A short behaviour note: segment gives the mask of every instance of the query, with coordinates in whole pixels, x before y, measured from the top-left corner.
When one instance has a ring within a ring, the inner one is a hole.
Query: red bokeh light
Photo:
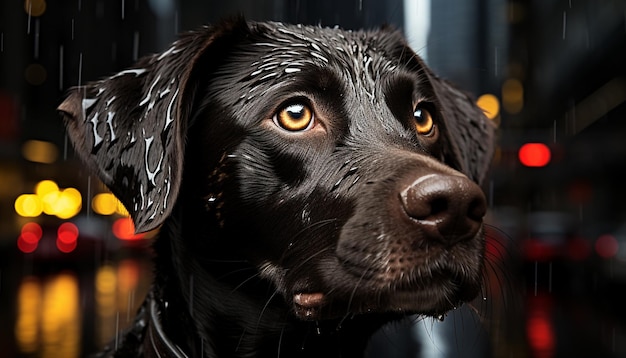
[[[121,218],[116,220],[113,224],[112,229],[113,233],[118,239],[123,240],[137,240],[142,239],[144,235],[135,233],[135,227],[133,222],[131,218],[127,217]]]
[[[551,152],[548,146],[542,143],[526,143],[519,148],[518,156],[521,163],[526,166],[531,167],[541,167],[545,166],[550,162],[551,156]]]
[[[74,223],[67,222],[60,225],[58,230],[57,235],[56,245],[59,250],[64,253],[69,253],[76,249],[77,245],[77,241],[79,234],[78,228]]]
[[[26,243],[33,244],[37,244],[42,237],[43,232],[41,226],[33,221],[28,223],[24,224],[21,230],[21,237]]]
[[[20,251],[24,253],[31,253],[35,251],[37,249],[38,245],[38,241],[34,242],[30,242],[25,239],[23,235],[20,235],[17,241],[17,246]]]
[[[597,254],[601,257],[606,259],[611,258],[616,255],[619,249],[619,244],[616,238],[611,235],[606,234],[601,236],[596,240],[595,245],[595,249]]]
[[[79,235],[79,231],[76,225],[67,221],[59,226],[57,239],[63,243],[70,244],[76,242]]]

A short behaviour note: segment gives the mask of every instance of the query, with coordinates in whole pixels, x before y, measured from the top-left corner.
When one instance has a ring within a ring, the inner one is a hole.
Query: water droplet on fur
[[[445,315],[441,314],[437,316],[437,320],[440,320],[438,321],[443,322],[445,318]]]

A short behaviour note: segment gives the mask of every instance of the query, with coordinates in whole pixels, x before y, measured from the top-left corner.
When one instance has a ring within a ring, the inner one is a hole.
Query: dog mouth
[[[383,280],[378,277],[371,277],[365,280],[363,275],[356,277],[353,272],[334,273],[333,277],[335,284],[325,289],[310,289],[298,291],[292,294],[291,298],[293,311],[296,317],[302,320],[318,320],[333,319],[362,314],[420,314],[425,316],[442,317],[446,312],[458,308],[465,302],[472,301],[480,290],[480,276],[467,273],[468,267],[458,267],[454,270],[447,268],[432,273],[426,278],[411,276],[390,280]]]

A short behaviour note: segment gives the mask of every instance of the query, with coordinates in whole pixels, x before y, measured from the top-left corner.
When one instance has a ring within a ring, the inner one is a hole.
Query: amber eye
[[[280,109],[274,117],[275,124],[288,131],[302,131],[310,129],[312,127],[314,120],[314,116],[310,107],[304,104],[298,103],[292,103]]]
[[[435,125],[434,124],[433,118],[431,114],[428,110],[424,108],[419,107],[414,111],[415,128],[419,134],[429,136],[434,132]]]

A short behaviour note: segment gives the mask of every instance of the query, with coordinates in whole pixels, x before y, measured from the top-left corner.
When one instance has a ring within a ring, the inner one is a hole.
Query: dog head
[[[246,23],[240,19],[188,33],[162,53],[146,57],[130,69],[74,90],[59,108],[65,117],[69,136],[80,156],[126,206],[139,232],[154,229],[175,219],[184,237],[178,244],[196,261],[195,270],[201,270],[235,291],[247,291],[241,277],[217,261],[243,262],[257,271],[244,273],[272,284],[271,305],[284,306],[301,320],[340,317],[348,313],[387,312],[411,312],[438,315],[475,296],[480,288],[484,244],[481,221],[487,206],[478,184],[487,170],[492,151],[493,127],[468,96],[434,75],[396,32],[388,29],[366,32],[269,23]]]

